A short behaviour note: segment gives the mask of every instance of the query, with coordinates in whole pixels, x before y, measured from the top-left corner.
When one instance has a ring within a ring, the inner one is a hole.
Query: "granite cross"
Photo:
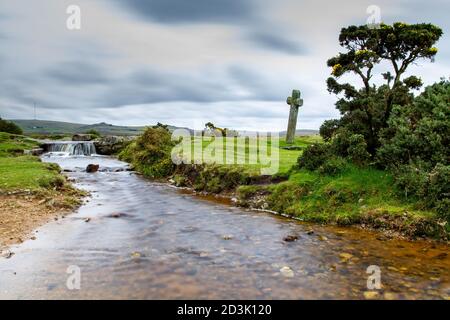
[[[298,108],[302,106],[303,104],[303,99],[301,99],[301,94],[299,90],[293,90],[292,95],[292,96],[287,98],[287,104],[291,106],[290,111],[288,126],[286,139],[286,143],[289,144],[293,144],[294,142],[296,131],[297,120],[298,114]]]

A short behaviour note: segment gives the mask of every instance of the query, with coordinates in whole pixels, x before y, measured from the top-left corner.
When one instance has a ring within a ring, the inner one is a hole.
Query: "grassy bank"
[[[31,231],[40,225],[74,208],[80,204],[80,197],[82,193],[70,186],[66,179],[60,172],[60,167],[54,164],[40,162],[39,157],[24,155],[24,150],[38,147],[36,142],[23,136],[0,133],[0,247],[10,244],[20,242],[27,237]]]
[[[326,171],[312,171],[298,168],[297,160],[305,147],[320,141],[317,136],[307,137],[296,137],[295,146],[301,147],[296,150],[286,150],[284,141],[279,141],[280,171],[274,176],[261,176],[258,170],[262,165],[238,165],[188,164],[174,165],[169,156],[174,144],[170,139],[170,134],[160,129],[150,129],[122,152],[121,158],[133,164],[136,170],[151,178],[166,179],[178,186],[191,188],[197,191],[224,195],[237,198],[237,203],[242,206],[274,211],[306,221],[321,223],[330,223],[342,225],[358,225],[382,230],[392,234],[400,234],[411,238],[424,236],[434,238],[445,239],[449,237],[449,227],[434,211],[424,209],[417,200],[405,198],[396,188],[391,174],[386,171],[378,170],[369,166],[359,167],[350,163],[344,163],[337,174]],[[207,144],[194,139],[193,144],[202,143],[202,148],[206,148]],[[245,148],[236,156],[245,158]]]

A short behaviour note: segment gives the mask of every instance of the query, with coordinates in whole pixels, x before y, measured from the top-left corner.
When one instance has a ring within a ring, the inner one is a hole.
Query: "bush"
[[[176,143],[176,142],[172,140],[170,132],[164,128],[159,127],[155,128],[147,128],[146,131],[133,142],[128,145],[119,155],[119,159],[130,163],[139,171],[151,178],[161,178],[170,176],[174,172],[175,166],[172,161],[171,156],[171,152]]]
[[[342,173],[345,169],[347,164],[345,160],[343,158],[339,157],[334,157],[330,159],[329,159],[322,164],[318,169],[318,172],[323,175],[329,175],[333,176]]]
[[[330,157],[330,149],[328,144],[313,144],[306,147],[303,153],[299,156],[298,161],[298,167],[307,169],[312,171],[317,169],[324,164],[326,160]]]
[[[9,121],[4,120],[0,118],[0,132],[4,132],[13,134],[22,135],[23,133],[22,129],[14,123]]]
[[[425,208],[435,208],[439,215],[444,218],[450,223],[449,219],[450,187],[450,166],[446,165],[438,164],[430,171],[427,170],[427,166],[424,162],[400,166],[395,173],[395,182],[398,188],[403,190],[405,197],[415,197]]]
[[[327,142],[331,140],[337,131],[339,127],[340,121],[336,119],[331,119],[333,120],[326,120],[321,126],[319,131],[320,135],[323,139],[323,140]]]
[[[359,134],[355,134],[351,136],[350,135],[349,141],[348,139],[349,145],[347,151],[349,159],[354,163],[358,165],[362,166],[367,164],[370,158],[370,154],[367,151],[367,144],[363,135]]]
[[[383,167],[395,167],[401,164],[408,164],[412,162],[422,161],[433,167],[438,163],[448,164],[450,157],[450,112],[449,104],[450,98],[450,81],[442,81],[426,88],[424,92],[414,100],[412,104],[405,107],[395,107],[389,121],[389,128],[385,130],[381,141],[382,145],[379,149],[377,155],[378,164]]]
[[[91,129],[85,132],[85,134],[87,134],[91,135],[93,139],[96,139],[101,137],[100,131],[99,133],[98,131],[94,129]]]

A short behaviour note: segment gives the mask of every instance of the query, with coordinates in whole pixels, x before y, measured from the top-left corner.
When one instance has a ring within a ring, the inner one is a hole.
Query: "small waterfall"
[[[49,143],[47,149],[48,152],[57,153],[63,153],[67,155],[76,156],[90,156],[96,154],[96,150],[95,146],[93,142],[56,142],[54,143]]]

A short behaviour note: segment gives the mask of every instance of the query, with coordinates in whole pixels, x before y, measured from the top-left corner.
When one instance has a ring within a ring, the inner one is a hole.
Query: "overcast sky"
[[[37,103],[37,118],[90,124],[104,121],[119,125],[145,125],[159,122],[200,129],[208,120],[222,127],[252,130],[285,130],[289,111],[285,100],[294,88],[301,90],[305,104],[299,112],[298,129],[317,129],[324,120],[339,116],[334,107],[335,97],[327,92],[325,82],[330,73],[325,61],[339,52],[337,37],[341,28],[353,24],[365,24],[369,15],[365,11],[370,4],[380,6],[382,21],[389,23],[400,21],[411,23],[428,22],[439,25],[445,34],[438,44],[439,51],[435,63],[422,61],[410,71],[419,74],[427,85],[450,75],[450,23],[448,18],[450,4],[448,0],[415,1],[397,0],[383,1],[259,0],[0,0],[0,116],[11,119],[33,119],[33,102]],[[73,4],[81,7],[81,30],[70,30],[66,28],[67,7]]]

